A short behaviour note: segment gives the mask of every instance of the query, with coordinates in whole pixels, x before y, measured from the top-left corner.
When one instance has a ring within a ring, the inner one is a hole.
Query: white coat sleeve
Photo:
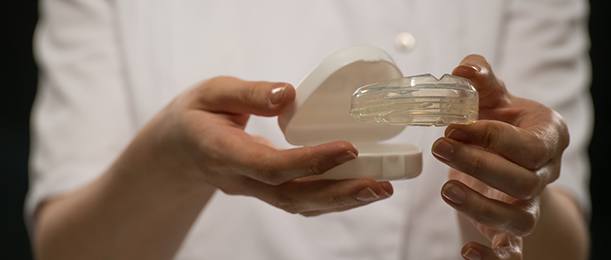
[[[572,194],[585,212],[589,212],[590,203],[588,188],[590,170],[587,154],[587,147],[590,140],[593,121],[591,99],[589,95],[590,73],[590,66],[588,54],[589,44],[587,33],[587,15],[588,7],[585,0],[514,0],[509,3],[505,27],[499,36],[503,45],[500,49],[499,77],[505,80],[506,85],[513,94],[538,101],[556,110],[564,117],[570,132],[570,145],[564,153],[560,178],[551,185],[561,187]]]
[[[30,188],[25,206],[26,220],[31,232],[36,209],[46,199],[64,192],[83,186],[103,173],[129,140],[134,131],[128,92],[122,78],[122,68],[112,1],[98,0],[42,0],[41,5],[41,17],[35,36],[35,53],[41,74],[39,87],[32,114],[32,143],[30,157]]]

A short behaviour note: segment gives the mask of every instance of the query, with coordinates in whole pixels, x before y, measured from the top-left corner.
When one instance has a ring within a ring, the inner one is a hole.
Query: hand
[[[497,79],[485,59],[480,56],[472,55],[465,58],[452,74],[470,79],[479,94],[479,102],[480,120],[470,125],[451,125],[446,128],[445,135],[434,143],[432,151],[436,158],[453,168],[450,172],[450,180],[442,187],[442,198],[450,205],[469,218],[478,230],[491,241],[491,247],[474,242],[467,243],[461,252],[466,259],[522,259],[522,237],[532,232],[536,225],[539,217],[539,204],[538,199],[541,193],[546,191],[546,185],[559,178],[561,157],[570,140],[567,128],[559,114],[539,103],[510,95],[501,80]]]
[[[358,207],[390,196],[394,192],[389,182],[379,182],[369,179],[359,179],[335,181],[321,180],[307,180],[303,177],[319,175],[336,166],[357,157],[357,151],[353,145],[347,142],[340,141],[313,146],[286,150],[279,150],[272,147],[262,138],[249,135],[244,129],[250,115],[273,116],[277,115],[295,99],[295,89],[287,83],[251,82],[229,77],[219,77],[208,80],[180,95],[156,116],[137,138],[137,142],[152,142],[151,150],[159,160],[155,162],[171,170],[175,178],[186,178],[187,182],[197,185],[208,184],[218,188],[227,194],[253,196],[288,212],[311,216]]]

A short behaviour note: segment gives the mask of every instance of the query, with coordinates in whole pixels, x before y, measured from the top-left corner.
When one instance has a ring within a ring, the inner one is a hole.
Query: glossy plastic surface
[[[294,145],[315,145],[331,141],[344,140],[353,143],[359,151],[358,158],[338,166],[317,177],[323,179],[344,179],[365,177],[380,180],[410,179],[419,175],[422,168],[422,153],[416,145],[405,143],[387,143],[383,142],[402,132],[405,127],[397,125],[388,125],[370,124],[354,120],[349,113],[353,93],[361,86],[403,77],[402,73],[387,53],[375,47],[359,46],[337,51],[326,58],[297,85],[295,102],[288,106],[278,118],[278,123],[287,141]]]
[[[478,118],[478,93],[467,79],[447,74],[438,79],[429,74],[425,74],[397,79],[379,83],[369,84],[357,89],[352,96],[350,114],[356,120],[381,124],[398,125],[431,126],[443,126],[454,123],[461,124],[473,123]]]

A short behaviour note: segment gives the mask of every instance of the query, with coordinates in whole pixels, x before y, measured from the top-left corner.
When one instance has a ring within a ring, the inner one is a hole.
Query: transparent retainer
[[[478,116],[478,93],[468,80],[464,78],[446,74],[439,79],[430,74],[406,77],[389,81],[371,84],[361,87],[354,92],[352,97],[350,114],[355,120],[382,124],[424,126],[444,126],[450,124],[468,124],[474,122]]]

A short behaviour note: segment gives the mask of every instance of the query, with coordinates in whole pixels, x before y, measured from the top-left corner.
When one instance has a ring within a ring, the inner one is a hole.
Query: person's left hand
[[[491,247],[474,242],[466,243],[462,249],[462,254],[465,259],[522,259],[522,237],[533,232],[539,217],[539,195],[546,190],[546,186],[559,177],[562,152],[569,144],[569,136],[567,128],[560,115],[551,109],[539,103],[510,95],[501,80],[497,79],[485,59],[477,55],[470,55],[465,58],[452,74],[470,79],[479,94],[479,102],[480,120],[472,124],[464,125],[453,124],[447,127],[444,137],[438,139],[433,145],[432,152],[435,157],[451,167],[450,178],[442,187],[442,198],[451,206],[469,218],[475,226],[491,243]]]

